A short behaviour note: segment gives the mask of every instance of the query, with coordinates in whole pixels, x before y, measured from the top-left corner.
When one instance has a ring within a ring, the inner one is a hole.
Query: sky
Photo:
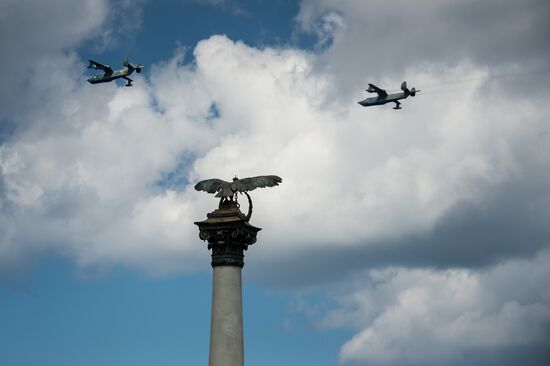
[[[276,174],[284,180],[279,187],[251,192],[255,208],[251,223],[263,229],[246,253],[243,280],[245,358],[248,365],[388,366],[441,365],[548,365],[550,361],[550,109],[550,49],[545,47],[550,30],[550,3],[542,0],[389,1],[375,0],[165,0],[0,0],[0,364],[5,365],[198,365],[207,363],[210,319],[211,273],[209,253],[194,224],[217,206],[217,199],[192,189],[197,180]],[[125,57],[145,67],[129,89],[121,82],[87,84],[89,58],[118,68]],[[390,105],[368,108],[358,105],[369,82],[395,92],[404,79],[422,92],[405,100],[397,112]]]

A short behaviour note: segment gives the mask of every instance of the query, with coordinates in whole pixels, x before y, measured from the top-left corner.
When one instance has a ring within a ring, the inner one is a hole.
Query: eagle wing
[[[206,179],[208,180],[203,180],[197,183],[194,187],[197,191],[204,191],[208,193],[215,193],[223,189],[225,186],[230,185],[230,183],[220,179]]]
[[[246,178],[237,180],[234,184],[235,184],[238,191],[241,192],[251,191],[257,188],[270,187],[279,185],[283,181],[280,177],[273,175],[269,175],[267,176],[259,176]]]

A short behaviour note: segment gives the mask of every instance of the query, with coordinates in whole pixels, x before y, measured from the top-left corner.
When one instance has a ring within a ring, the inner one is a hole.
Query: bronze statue
[[[219,207],[230,205],[234,205],[238,207],[237,197],[238,193],[247,195],[249,205],[249,211],[246,217],[247,221],[250,219],[252,212],[252,200],[247,192],[257,188],[270,187],[279,185],[282,181],[280,177],[273,175],[266,176],[259,176],[239,179],[235,176],[231,183],[220,179],[211,179],[203,180],[197,183],[194,188],[198,191],[204,191],[208,193],[217,193],[215,197],[220,197]]]

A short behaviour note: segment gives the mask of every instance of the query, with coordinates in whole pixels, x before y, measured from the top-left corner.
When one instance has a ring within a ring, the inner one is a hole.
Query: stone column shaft
[[[209,366],[244,366],[244,360],[243,324],[242,315],[242,287],[241,268],[237,266],[217,266],[213,268],[213,280],[212,303],[211,324]]]
[[[226,201],[215,211],[207,215],[207,220],[194,223],[199,226],[199,237],[208,242],[208,249],[212,249],[212,257],[213,277],[209,366],[244,366],[244,351],[242,305],[242,268],[244,264],[244,252],[248,247],[256,242],[256,234],[260,229],[249,224],[245,215],[240,211],[235,201]]]

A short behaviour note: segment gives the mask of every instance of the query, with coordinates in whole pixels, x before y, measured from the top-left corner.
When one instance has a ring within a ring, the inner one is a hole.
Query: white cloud
[[[61,52],[68,51],[84,40],[96,36],[100,36],[101,32],[109,29],[105,24],[109,11],[107,1],[83,0],[79,1],[65,0],[53,0],[48,2],[24,0],[8,0],[0,2],[0,47],[3,51],[2,56],[2,85],[0,85],[0,116],[17,111],[17,107],[24,105],[25,101],[16,96],[26,95],[27,91],[24,87],[27,82],[32,80],[30,76],[35,65],[42,63]],[[48,75],[35,75],[41,77]]]
[[[532,261],[511,261],[486,271],[407,269],[399,268],[371,271],[360,280],[359,290],[339,298],[340,306],[323,317],[322,324],[326,327],[350,327],[358,332],[342,346],[340,355],[342,361],[352,361],[372,365],[432,365],[469,363],[474,365],[491,363],[487,355],[506,354],[509,350],[528,349],[535,357],[537,349],[547,347],[550,342],[548,331],[550,324],[550,287],[548,282],[550,253],[546,251]],[[518,360],[502,358],[499,364],[517,364]]]
[[[5,199],[12,207],[3,214],[14,235],[3,242],[3,251],[12,252],[15,248],[53,248],[70,253],[83,263],[120,262],[162,272],[164,268],[175,268],[176,257],[183,268],[192,267],[200,247],[192,222],[202,218],[215,201],[187,187],[178,194],[158,184],[164,175],[177,168],[191,181],[215,176],[228,179],[234,175],[280,174],[285,184],[266,192],[254,192],[256,223],[267,228],[260,239],[266,245],[256,256],[259,263],[286,256],[298,245],[303,248],[368,246],[376,242],[430,233],[442,218],[459,202],[471,202],[484,208],[484,197],[491,191],[531,173],[522,166],[522,158],[546,162],[548,157],[537,143],[547,107],[521,100],[512,111],[506,110],[507,101],[495,93],[479,99],[478,89],[486,72],[470,64],[447,69],[443,74],[422,69],[414,71],[421,85],[468,76],[478,81],[447,94],[439,94],[435,104],[428,93],[406,101],[406,113],[396,113],[387,108],[363,109],[352,100],[331,103],[331,75],[313,70],[313,55],[297,50],[256,49],[217,35],[199,43],[194,51],[195,65],[181,65],[182,54],[152,70],[151,83],[139,77],[134,88],[118,88],[113,85],[101,85],[103,93],[96,93],[89,85],[69,80],[64,70],[78,67],[76,59],[63,57],[54,62],[43,62],[49,70],[48,83],[34,81],[35,92],[47,95],[47,104],[28,111],[25,118],[30,127],[3,144],[0,155]],[[182,222],[171,221],[158,213],[160,207],[181,213]],[[219,111],[219,117],[209,118],[213,103]],[[173,231],[179,233],[181,246],[175,245]],[[157,217],[145,226],[144,217]],[[388,79],[388,85],[399,85],[397,80]],[[36,226],[28,232],[29,222]]]
[[[407,65],[430,65],[434,67],[457,64],[466,59],[489,69],[492,75],[505,75],[509,80],[508,87],[524,83],[527,78],[531,84],[548,73],[548,50],[540,47],[550,29],[548,18],[550,8],[548,2],[541,0],[530,0],[519,3],[513,2],[503,3],[497,0],[469,0],[458,2],[450,0],[441,1],[421,0],[413,2],[401,0],[391,2],[380,0],[305,0],[301,2],[297,22],[302,29],[318,36],[320,41],[330,40],[330,47],[323,52],[317,61],[319,67],[331,70],[337,77],[335,81],[340,87],[334,97],[347,99],[350,95],[346,90],[360,87],[367,81],[378,81],[389,74],[402,79],[411,79],[416,76]],[[507,69],[512,65],[519,66],[521,72],[514,72]],[[336,23],[332,20],[336,17],[340,20]],[[537,85],[529,85],[538,89]]]

